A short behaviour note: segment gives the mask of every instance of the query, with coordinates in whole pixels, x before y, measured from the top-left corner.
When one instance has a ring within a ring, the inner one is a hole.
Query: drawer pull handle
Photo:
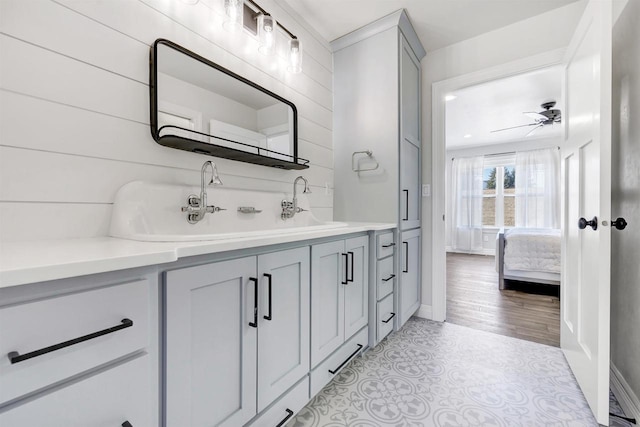
[[[334,374],[336,373],[346,364],[363,348],[363,344],[358,344],[358,348],[344,361],[334,370],[329,370],[329,373]]]
[[[349,281],[348,280],[348,265],[349,257],[348,253],[344,253],[340,254],[344,257],[345,257],[345,262],[344,264],[345,268],[345,272],[344,270],[345,276],[344,281],[341,281],[341,284],[347,285]]]
[[[347,282],[353,282],[354,280],[354,252],[348,252],[348,255],[350,255],[350,261],[351,259],[350,266],[351,271],[350,275],[350,278],[347,278]]]
[[[124,421],[126,422],[122,423],[121,427],[133,427],[131,423],[128,421]]]
[[[387,248],[395,246],[395,242],[390,243],[385,245],[382,245],[383,248]]]
[[[258,323],[258,279],[256,278],[250,277],[249,280],[250,281],[254,283],[254,297],[253,318],[253,322],[249,322],[249,326],[255,328],[259,327],[258,326],[257,321]]]
[[[281,427],[293,416],[294,412],[291,410],[287,408],[285,410],[287,413],[286,417],[277,424],[276,427]]]
[[[12,365],[13,364],[36,357],[74,345],[83,342],[133,326],[133,321],[127,318],[123,318],[120,325],[112,327],[80,337],[31,352],[21,355],[15,350],[7,354]]]
[[[409,246],[408,242],[404,241],[403,244],[405,248],[404,254],[405,256],[405,265],[403,271],[404,273],[408,273],[409,271],[409,265],[408,256]]]
[[[382,323],[389,323],[396,314],[396,313],[391,312],[391,316],[386,320],[382,320]]]
[[[268,279],[268,315],[264,315],[263,318],[269,321],[273,320],[272,319],[272,275],[267,273],[266,273],[262,275]]]
[[[403,219],[404,221],[408,221],[409,219],[409,211],[408,213],[409,207],[409,190],[405,189],[401,191],[405,192],[406,198],[405,212],[405,216]]]
[[[391,274],[388,278],[384,279],[381,280],[384,282],[386,282],[394,278],[395,278],[395,274]]]

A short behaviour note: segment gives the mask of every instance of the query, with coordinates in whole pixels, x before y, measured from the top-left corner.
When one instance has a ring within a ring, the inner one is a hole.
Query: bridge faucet
[[[307,194],[311,193],[307,180],[303,176],[299,176],[294,180],[293,189],[293,201],[283,200],[281,203],[282,210],[281,217],[284,220],[292,218],[297,214],[306,210],[298,207],[297,192],[297,185],[299,180],[302,180],[304,183],[304,187],[303,194]]]
[[[211,180],[206,185],[223,185],[222,181],[219,177],[216,164],[211,161],[206,161],[201,168],[201,182],[200,195],[199,197],[193,194],[188,197],[187,206],[183,206],[181,209],[182,212],[187,212],[187,219],[190,224],[195,224],[203,219],[207,213],[212,213],[227,210],[216,206],[207,206],[207,193],[205,189],[205,180],[207,170],[210,166],[212,174]]]

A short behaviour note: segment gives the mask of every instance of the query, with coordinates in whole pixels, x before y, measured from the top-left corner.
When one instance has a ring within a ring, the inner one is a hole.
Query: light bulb
[[[276,36],[276,23],[275,19],[271,16],[266,14],[260,14],[258,18],[259,51],[265,55],[269,55],[274,52]]]
[[[289,43],[289,62],[288,71],[295,73],[300,73],[302,69],[302,45],[300,41],[296,38],[292,38]]]
[[[222,27],[229,31],[234,32],[238,31],[242,29],[244,4],[243,0],[224,0],[225,14],[225,19]]]

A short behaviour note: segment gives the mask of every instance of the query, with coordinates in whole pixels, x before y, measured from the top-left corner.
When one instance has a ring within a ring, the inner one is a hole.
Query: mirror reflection
[[[152,105],[155,91],[155,103],[152,107],[152,117],[155,111],[155,122],[151,124],[156,142],[176,148],[249,162],[290,169],[305,169],[307,160],[297,159],[297,113],[293,104],[253,83],[166,40],[158,40],[154,46],[155,52],[152,61],[152,80],[155,72],[155,84],[152,90]]]

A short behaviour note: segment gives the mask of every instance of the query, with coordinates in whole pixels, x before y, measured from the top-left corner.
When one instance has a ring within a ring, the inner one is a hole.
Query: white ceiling
[[[423,45],[427,52],[482,34],[571,3],[578,0],[284,0],[327,40],[331,41],[402,8],[406,9],[413,25]]]
[[[533,127],[525,127],[494,133],[489,132],[493,130],[533,123],[534,120],[522,112],[538,112],[542,110],[540,103],[554,99],[557,103],[554,108],[561,109],[561,67],[557,66],[465,88],[452,93],[456,98],[446,102],[446,150],[465,148],[471,146],[490,145],[516,141],[560,137],[563,129],[561,124],[548,125],[538,129],[530,136],[524,137]]]

